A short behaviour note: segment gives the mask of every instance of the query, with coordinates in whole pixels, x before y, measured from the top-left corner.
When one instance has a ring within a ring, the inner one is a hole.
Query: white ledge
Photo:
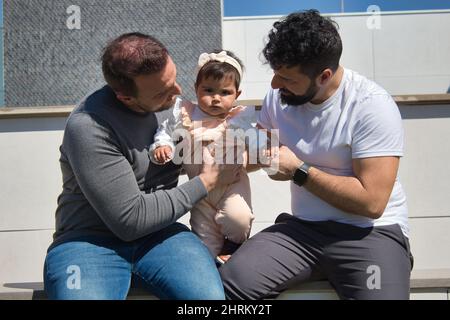
[[[23,118],[55,117],[67,117],[75,106],[72,105],[68,106],[51,106],[29,107],[16,107],[12,108],[8,107],[0,107],[0,119]],[[450,105],[450,94],[427,94],[423,95],[401,95],[393,96],[398,105]],[[259,109],[263,101],[259,99],[251,99],[249,100],[239,100],[238,104],[255,106]]]
[[[423,270],[413,270],[410,283],[411,291],[426,289],[441,289],[450,290],[450,269],[425,269]],[[46,299],[42,282],[28,282],[16,283],[4,283],[0,285],[0,300],[15,300]],[[315,281],[301,284],[287,290],[282,294],[306,294],[315,292],[334,293],[333,287],[326,281]],[[155,299],[157,298],[140,288],[132,288],[127,299]]]

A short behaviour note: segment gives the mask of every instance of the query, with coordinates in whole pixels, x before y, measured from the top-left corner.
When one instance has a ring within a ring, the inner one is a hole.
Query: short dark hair
[[[312,78],[318,76],[324,69],[329,68],[333,71],[337,70],[342,52],[342,43],[338,31],[338,25],[330,19],[320,15],[319,11],[315,10],[307,10],[307,11],[291,13],[284,19],[273,24],[273,28],[268,35],[268,42],[263,50],[264,57],[275,71],[283,66],[289,67],[300,66],[302,72]]]
[[[228,76],[233,79],[235,84],[236,90],[238,90],[241,82],[241,77],[237,69],[229,63],[217,61],[208,61],[199,71],[196,80],[195,84],[195,88],[197,88],[202,80],[208,78],[212,78],[218,80],[222,79]],[[242,62],[233,52],[226,50],[215,50],[211,53],[219,53],[225,51],[227,55],[231,57],[237,61],[241,67],[243,73],[244,67]]]
[[[166,65],[168,58],[168,51],[163,44],[154,37],[140,33],[128,33],[122,35],[108,43],[103,50],[102,57],[102,69],[104,78],[107,83],[114,91],[133,96],[137,96],[137,88],[133,78],[140,75],[146,75],[160,72]]]

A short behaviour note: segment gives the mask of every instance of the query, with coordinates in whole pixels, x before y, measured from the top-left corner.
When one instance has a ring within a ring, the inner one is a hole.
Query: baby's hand
[[[260,151],[260,164],[268,166],[270,166],[273,160],[275,160],[279,155],[279,147],[277,146],[270,146],[272,147],[264,148],[261,150]]]
[[[171,160],[172,158],[172,150],[170,146],[159,146],[161,147],[157,147],[154,151],[154,157],[158,163],[163,164]]]
[[[259,162],[263,170],[269,175],[273,175],[277,173],[279,168],[279,148],[278,146],[274,146],[263,150],[262,154],[259,159]]]

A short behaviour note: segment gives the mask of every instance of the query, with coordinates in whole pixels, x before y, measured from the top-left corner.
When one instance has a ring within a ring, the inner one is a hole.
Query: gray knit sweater
[[[63,190],[58,199],[58,206],[56,212],[56,229],[53,246],[66,240],[80,236],[101,234],[117,237],[125,241],[132,241],[161,229],[173,223],[191,209],[194,204],[206,196],[207,192],[201,180],[197,177],[177,187],[180,168],[171,163],[161,166],[153,164],[149,159],[148,148],[153,142],[153,137],[158,125],[155,113],[140,114],[131,111],[118,101],[110,88],[106,86],[87,97],[75,108],[67,121],[62,144],[60,148],[61,154],[60,161],[63,180]]]

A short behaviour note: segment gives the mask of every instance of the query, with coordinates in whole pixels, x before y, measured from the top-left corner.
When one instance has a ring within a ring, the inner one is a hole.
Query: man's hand
[[[203,166],[201,172],[199,176],[208,192],[215,188],[218,185],[226,185],[231,184],[238,181],[240,177],[240,173],[242,172],[242,165],[230,164],[217,164],[208,149],[205,147],[203,150]]]
[[[154,157],[158,163],[163,164],[171,160],[172,158],[172,150],[170,146],[159,146],[161,147],[157,147],[153,152],[154,152]]]
[[[273,148],[270,150],[268,159],[270,159],[269,163],[263,166],[263,167],[268,174],[271,179],[281,181],[291,180],[297,168],[299,168],[302,164],[304,162],[297,158],[295,154],[287,147],[282,145],[283,146]]]

